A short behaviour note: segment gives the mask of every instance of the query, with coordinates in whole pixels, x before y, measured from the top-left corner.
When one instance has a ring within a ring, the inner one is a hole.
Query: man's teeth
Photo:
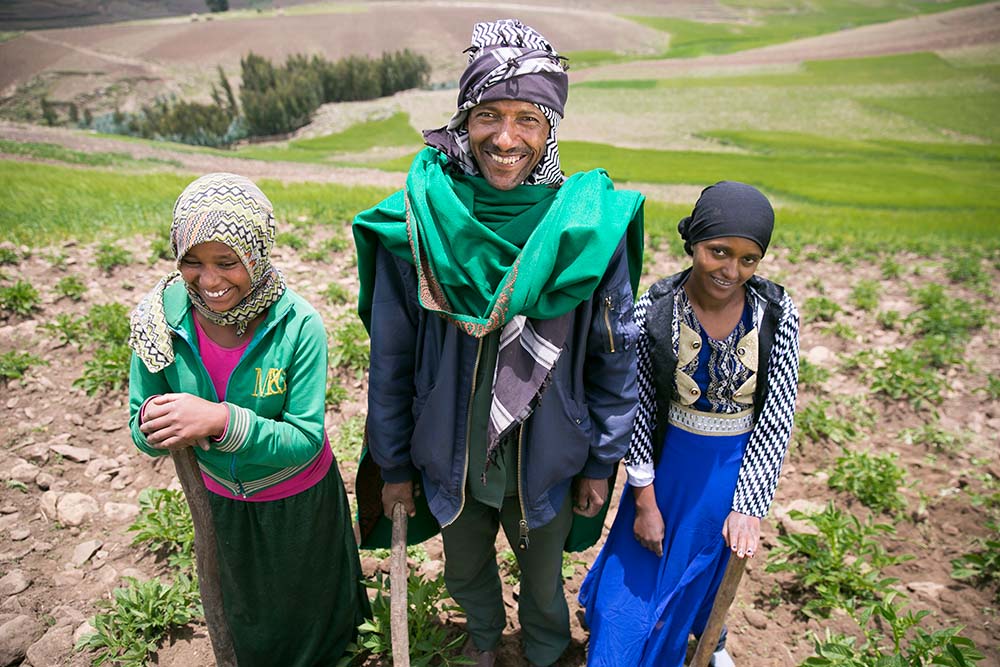
[[[524,156],[517,155],[506,157],[501,156],[491,153],[490,156],[493,160],[501,164],[508,165],[514,164],[520,160]]]
[[[225,294],[228,290],[228,288],[222,290],[217,292],[212,292],[205,289],[205,294],[211,298],[216,298],[220,297]]]

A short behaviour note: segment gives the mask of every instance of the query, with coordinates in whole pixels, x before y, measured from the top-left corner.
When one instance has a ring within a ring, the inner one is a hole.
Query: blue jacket
[[[379,246],[377,253],[371,324],[371,358],[368,399],[368,448],[387,483],[410,481],[418,470],[430,509],[443,527],[455,520],[464,505],[469,444],[468,422],[474,381],[482,342],[419,306],[417,278],[413,266]],[[523,425],[520,431],[518,493],[523,518],[529,529],[547,524],[563,504],[575,475],[596,479],[609,477],[627,449],[637,402],[635,342],[638,334],[632,317],[633,295],[623,239],[592,297],[578,306],[565,346],[534,412]]]

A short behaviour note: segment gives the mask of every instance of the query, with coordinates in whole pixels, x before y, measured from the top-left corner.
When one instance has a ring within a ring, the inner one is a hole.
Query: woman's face
[[[695,289],[698,296],[719,301],[727,301],[739,292],[747,280],[754,275],[763,253],[759,245],[754,241],[740,237],[721,237],[700,242],[693,245],[693,270],[688,282],[689,289]]]
[[[250,291],[251,277],[234,250],[221,242],[212,241],[193,246],[180,261],[180,271],[185,282],[199,293],[207,306],[215,312],[225,312],[237,306]]]

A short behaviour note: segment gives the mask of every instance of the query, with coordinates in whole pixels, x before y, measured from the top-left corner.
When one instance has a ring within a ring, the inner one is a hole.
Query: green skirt
[[[334,665],[354,638],[357,626],[371,614],[365,588],[361,581],[360,562],[352,528],[348,500],[335,460],[323,480],[300,494],[274,501],[244,502],[209,494],[216,529],[223,604],[240,667],[307,667]]]

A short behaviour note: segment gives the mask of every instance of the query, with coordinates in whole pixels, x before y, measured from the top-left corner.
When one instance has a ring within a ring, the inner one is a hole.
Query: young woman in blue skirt
[[[798,371],[798,312],[782,286],[754,275],[772,236],[774,213],[766,197],[749,185],[724,181],[704,189],[691,215],[677,225],[693,267],[655,283],[636,303],[640,404],[626,462],[628,480],[613,527],[579,594],[590,630],[588,666],[682,667],[690,634],[702,634],[729,557],[752,558],[758,547],[761,521],[771,504],[792,428]],[[717,667],[734,665],[725,647],[725,631],[711,662]]]

